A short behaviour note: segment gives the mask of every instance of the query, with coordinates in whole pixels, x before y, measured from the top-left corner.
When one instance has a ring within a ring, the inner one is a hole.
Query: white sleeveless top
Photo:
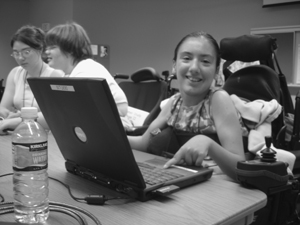
[[[39,107],[35,99],[28,83],[25,81],[26,77],[27,71],[20,66],[16,68],[16,72],[14,76],[15,92],[13,100],[13,103],[16,110],[21,110],[22,107],[31,107],[31,106],[35,107],[40,111]],[[50,67],[49,66],[49,65],[44,63],[45,68],[40,76],[43,77],[50,77],[52,72],[54,71],[54,69]]]

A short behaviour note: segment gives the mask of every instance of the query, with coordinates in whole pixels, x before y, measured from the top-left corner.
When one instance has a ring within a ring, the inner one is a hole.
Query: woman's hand
[[[2,120],[0,122],[0,135],[6,135],[7,133],[7,131],[4,131],[8,128],[7,127],[8,124],[6,119]]]
[[[197,135],[192,138],[181,147],[173,157],[173,158],[168,161],[163,168],[167,168],[174,164],[181,165],[190,165],[201,166],[202,164],[203,159],[207,156],[211,143],[213,140],[203,135]]]
[[[15,118],[5,119],[1,121],[0,122],[0,134],[3,134],[1,135],[7,134],[7,130],[11,130],[11,131],[15,129],[22,121],[23,120],[19,117],[17,117]]]
[[[10,112],[7,117],[7,119],[21,117],[21,112],[19,111],[15,112]]]

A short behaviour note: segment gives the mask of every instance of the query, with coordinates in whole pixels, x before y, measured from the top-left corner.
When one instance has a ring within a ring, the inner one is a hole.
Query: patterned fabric
[[[180,92],[173,96],[173,102],[171,110],[171,116],[168,118],[167,123],[170,126],[174,127],[175,130],[188,132],[198,134],[216,134],[216,129],[211,111],[211,98],[213,94],[217,91],[225,91],[221,89],[211,89],[208,93],[206,97],[198,104],[194,106],[187,107],[182,105],[182,100]],[[241,126],[241,131],[243,136],[247,136],[248,132],[244,125],[241,117],[237,112]],[[182,110],[179,109],[182,108]]]
[[[216,129],[210,111],[210,102],[212,94],[217,90],[210,90],[206,97],[198,104],[194,106],[187,107],[182,105],[182,99],[180,93],[174,95],[174,99],[171,111],[171,115],[167,122],[168,126],[173,126],[175,130],[185,131],[193,133],[216,133]],[[182,108],[182,110],[179,109]]]

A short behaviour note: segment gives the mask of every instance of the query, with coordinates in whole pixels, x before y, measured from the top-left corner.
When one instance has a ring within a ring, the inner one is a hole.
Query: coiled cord
[[[87,225],[88,223],[84,216],[83,216],[79,213],[83,213],[94,221],[96,225],[101,225],[101,223],[94,215],[87,211],[81,208],[66,204],[57,202],[51,202],[50,201],[49,206],[50,211],[60,212],[70,216],[77,220],[80,225]],[[13,202],[2,202],[4,203],[0,203],[0,215],[6,214],[14,212],[14,207]]]

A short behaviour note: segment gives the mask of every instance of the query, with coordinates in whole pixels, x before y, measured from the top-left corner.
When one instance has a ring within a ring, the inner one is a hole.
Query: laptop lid
[[[95,176],[102,176],[107,179],[124,184],[136,190],[144,192],[152,191],[160,186],[154,187],[146,186],[140,170],[137,164],[136,160],[142,161],[145,160],[155,165],[162,167],[166,160],[157,156],[132,150],[130,146],[124,129],[114,100],[106,80],[102,79],[76,78],[56,78],[43,77],[39,78],[29,78],[28,82],[34,95],[65,160],[67,161],[66,167],[68,171],[76,173],[77,168],[82,168]],[[188,177],[177,181],[179,186],[184,186],[203,181],[211,177],[212,171],[207,169],[196,170],[192,171],[173,168]]]

